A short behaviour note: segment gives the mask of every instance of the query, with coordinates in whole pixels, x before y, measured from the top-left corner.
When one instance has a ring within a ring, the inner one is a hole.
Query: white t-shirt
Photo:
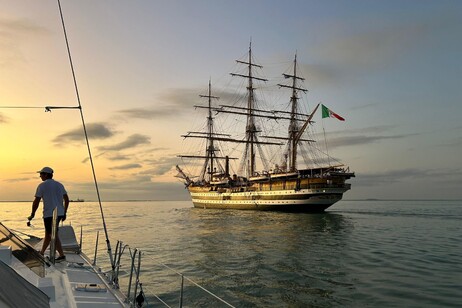
[[[52,217],[54,208],[58,207],[58,216],[62,216],[65,214],[63,202],[63,197],[67,192],[62,184],[52,179],[47,179],[38,185],[35,197],[40,197],[43,201],[43,218]]]

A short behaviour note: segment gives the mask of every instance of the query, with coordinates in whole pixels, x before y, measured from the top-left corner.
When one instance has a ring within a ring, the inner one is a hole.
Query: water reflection
[[[195,258],[195,268],[201,271],[199,277],[208,277],[206,284],[209,288],[218,287],[232,292],[231,298],[239,298],[241,304],[253,306],[264,304],[270,306],[275,297],[290,305],[294,305],[312,300],[313,293],[328,298],[339,284],[351,285],[349,282],[338,281],[339,271],[344,278],[345,272],[336,258],[329,253],[334,246],[339,250],[348,249],[348,238],[353,228],[352,223],[341,214],[322,213],[312,214],[223,210],[211,210],[191,209],[188,214],[193,234],[197,239],[197,253],[200,257]]]

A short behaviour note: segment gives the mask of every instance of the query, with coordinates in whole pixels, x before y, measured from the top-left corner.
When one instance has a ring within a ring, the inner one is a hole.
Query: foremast
[[[217,167],[219,167],[222,171],[223,169],[217,160],[226,159],[226,165],[223,176],[229,176],[228,157],[220,157],[215,154],[218,150],[215,146],[215,140],[228,139],[229,135],[214,133],[214,119],[212,115],[212,98],[217,100],[220,98],[212,95],[211,82],[209,79],[208,90],[208,95],[199,95],[200,97],[208,99],[208,105],[206,108],[208,109],[207,126],[206,132],[189,132],[185,135],[181,136],[185,138],[202,138],[207,140],[206,145],[205,155],[201,156],[191,155],[180,155],[177,157],[199,159],[204,159],[204,163],[200,173],[198,182],[211,182],[214,176],[217,172]],[[187,185],[191,184],[192,180],[187,176],[179,166],[175,166],[179,172],[179,176],[185,180]],[[204,108],[203,106],[195,106],[198,108]]]
[[[206,171],[208,174],[208,179],[212,181],[213,174],[215,169],[214,162],[214,157],[216,157],[215,152],[216,150],[214,146],[214,139],[212,138],[214,133],[214,129],[212,113],[212,99],[218,99],[220,97],[212,96],[211,91],[211,82],[209,79],[208,91],[208,95],[198,95],[201,97],[208,99],[208,106],[207,129],[207,138],[206,157],[200,176],[201,179],[204,179],[206,176]],[[209,171],[207,169],[209,165]]]

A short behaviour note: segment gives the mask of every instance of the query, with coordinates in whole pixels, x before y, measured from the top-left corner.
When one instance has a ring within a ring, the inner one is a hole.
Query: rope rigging
[[[46,108],[46,111],[51,111],[51,109],[65,109],[70,108],[79,109],[83,128],[90,162],[92,171],[93,178],[97,195],[98,202],[99,206],[104,230],[106,239],[107,246],[107,250],[112,268],[112,274],[114,274],[115,266],[111,251],[111,247],[105,220],[99,189],[90,145],[87,131],[83,112],[75,74],[69,43],[62,10],[60,0],[57,0],[58,5],[59,9],[63,32],[65,40],[68,56],[70,66],[73,79],[76,97],[78,105],[77,107],[50,107]]]

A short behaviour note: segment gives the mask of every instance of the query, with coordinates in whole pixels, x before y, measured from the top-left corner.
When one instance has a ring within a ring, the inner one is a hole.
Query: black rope
[[[78,104],[78,108],[80,111],[81,119],[82,123],[87,146],[93,177],[97,195],[101,215],[106,239],[107,247],[107,252],[108,252],[112,268],[112,274],[114,275],[115,266],[112,255],[111,251],[111,247],[104,216],[100,194],[93,161],[91,150],[90,146],[86,127],[82,108],[74,69],[68,39],[61,7],[60,0],[57,0],[58,6],[59,8],[62,25],[64,35],[68,54],[69,61],[73,78],[76,95]]]
[[[71,105],[71,107],[65,106],[46,106],[45,108],[45,112],[51,112],[52,109],[81,109],[81,108],[80,104],[79,106],[72,107]]]

